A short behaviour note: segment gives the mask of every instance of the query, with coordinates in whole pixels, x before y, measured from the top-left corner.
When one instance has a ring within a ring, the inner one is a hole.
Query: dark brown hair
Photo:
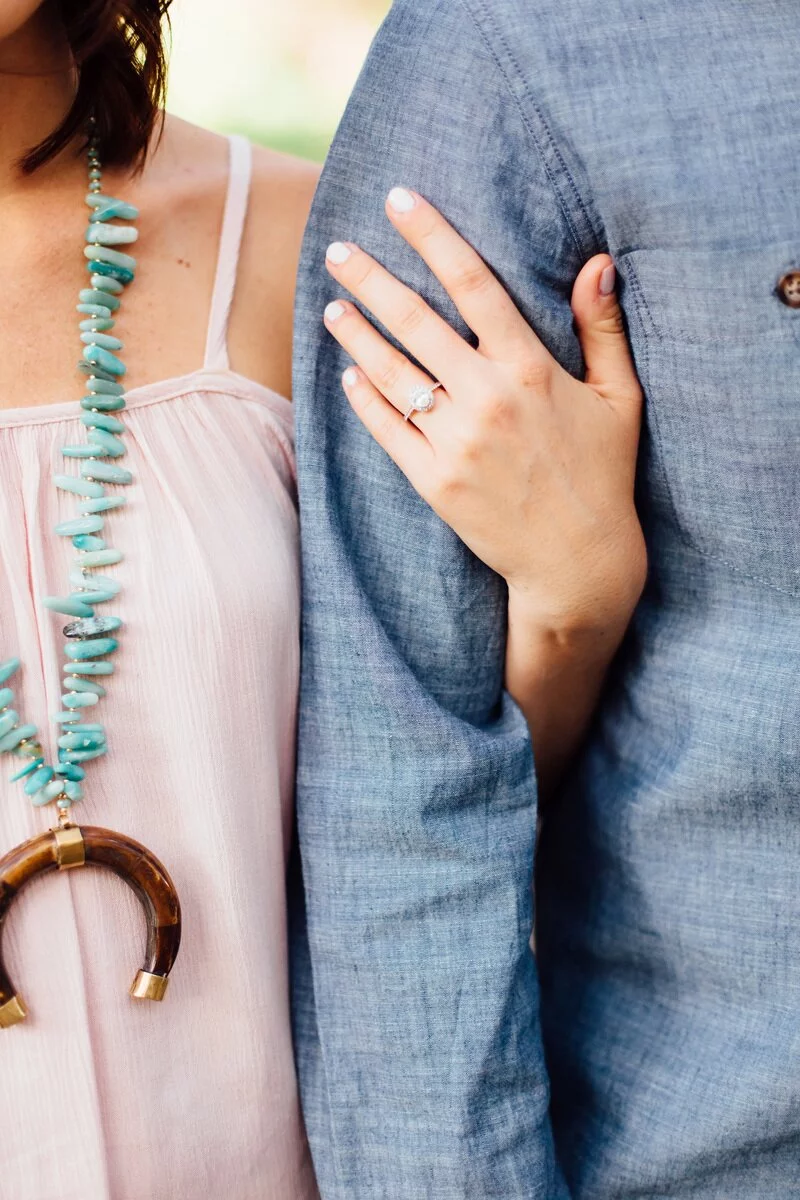
[[[165,96],[167,72],[166,45],[170,0],[57,0],[54,6],[61,16],[77,73],[77,89],[73,105],[61,125],[23,158],[23,169],[30,173],[53,158],[76,138],[85,135],[90,117],[95,116],[101,161],[104,165],[141,166],[155,131]]]

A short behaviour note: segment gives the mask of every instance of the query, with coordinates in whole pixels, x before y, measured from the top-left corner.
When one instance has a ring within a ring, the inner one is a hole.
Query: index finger
[[[467,325],[478,338],[482,349],[491,357],[501,359],[517,356],[523,348],[529,353],[532,345],[542,345],[504,288],[478,253],[429,202],[417,193],[405,188],[393,188],[387,199],[386,211],[395,228],[423,259],[451,297]]]

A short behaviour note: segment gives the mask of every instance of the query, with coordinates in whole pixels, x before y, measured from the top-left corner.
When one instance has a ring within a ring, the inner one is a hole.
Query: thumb
[[[627,338],[621,309],[616,295],[616,271],[611,257],[605,253],[591,258],[581,270],[574,285],[571,304],[586,367],[586,382],[616,408],[633,406],[638,412],[641,403],[641,392]]]

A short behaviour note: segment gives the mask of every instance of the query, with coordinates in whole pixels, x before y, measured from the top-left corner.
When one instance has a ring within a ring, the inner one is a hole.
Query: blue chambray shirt
[[[294,933],[294,1006],[302,1097],[324,1200],[529,1200],[789,1200],[800,1195],[800,311],[781,302],[780,278],[800,266],[800,5],[784,0],[398,0],[377,40],[335,143],[313,212],[300,276],[296,382],[305,593],[298,806],[307,924],[298,908]],[[568,305],[572,282],[587,257],[612,252],[647,406],[638,488],[652,574],[586,744],[544,823],[537,859],[537,962],[529,949],[537,800],[526,724],[503,692],[504,589],[420,500],[351,413],[338,382],[346,360],[320,324],[324,304],[337,293],[322,264],[329,241],[357,240],[458,325],[451,303],[383,216],[384,195],[395,183],[418,188],[479,248],[552,352],[575,374],[582,368]]]

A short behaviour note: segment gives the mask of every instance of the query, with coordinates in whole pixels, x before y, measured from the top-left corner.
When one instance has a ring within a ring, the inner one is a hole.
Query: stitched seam
[[[482,0],[459,0],[476,32],[495,64],[517,109],[521,120],[535,146],[544,170],[578,252],[585,259],[591,257],[593,247],[585,245],[577,229],[571,212],[561,193],[559,186],[521,99],[499,57],[469,5],[480,7],[484,21],[489,22],[489,15]],[[493,25],[495,34],[507,58],[513,66],[526,98],[537,117],[550,150],[558,162],[572,194],[573,201],[581,212],[597,246],[605,248],[605,239],[595,228],[583,199],[556,140],[551,131],[540,106],[530,91],[520,66],[509,44],[497,27]]]

